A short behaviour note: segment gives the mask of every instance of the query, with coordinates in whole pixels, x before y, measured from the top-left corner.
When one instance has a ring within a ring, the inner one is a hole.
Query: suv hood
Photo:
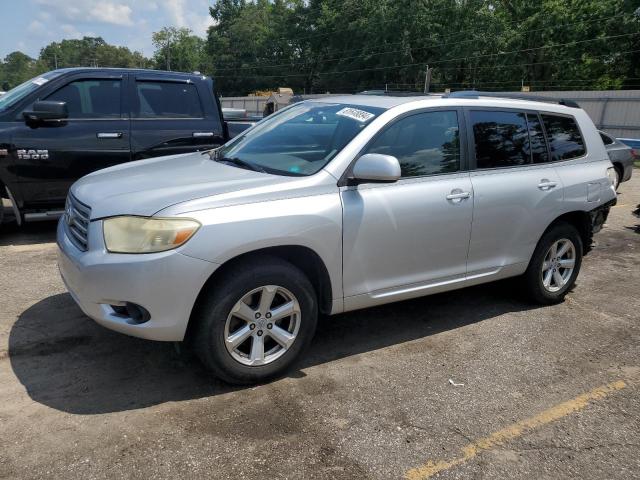
[[[184,211],[254,202],[301,195],[299,190],[304,188],[306,196],[311,193],[307,189],[319,179],[309,182],[314,177],[289,177],[256,172],[213,161],[207,154],[196,152],[133,162],[112,167],[92,173],[78,180],[71,188],[71,192],[78,199],[92,208],[91,219],[120,215],[130,215],[151,216],[173,205],[172,213],[181,210],[175,205],[198,199],[205,199],[208,201],[190,202],[199,205],[185,205]],[[321,170],[321,177],[326,178],[329,174]]]

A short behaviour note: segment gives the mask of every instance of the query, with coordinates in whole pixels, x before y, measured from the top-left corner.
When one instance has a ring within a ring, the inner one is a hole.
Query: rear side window
[[[540,121],[538,115],[534,114],[527,114],[531,147],[531,152],[532,160],[534,164],[549,162],[549,157],[543,129]]]
[[[61,101],[66,103],[70,119],[79,118],[116,118],[120,117],[121,111],[121,80],[117,79],[87,79],[74,81],[66,85],[47,97],[46,100],[53,101]]]
[[[412,177],[455,172],[460,169],[460,147],[458,117],[456,111],[435,111],[412,115],[399,120],[384,131],[370,146],[365,153],[377,153],[391,155],[397,158],[400,164],[402,177]]]
[[[139,118],[201,118],[204,116],[200,100],[195,85],[188,83],[158,82],[147,81],[136,81],[136,90],[137,104],[135,108],[134,115]]]
[[[524,113],[503,111],[485,111],[471,110],[471,117],[474,136],[477,165],[478,169],[508,167],[522,165],[530,163],[531,157],[527,121]]]
[[[542,114],[542,118],[546,132],[553,161],[567,160],[583,156],[586,152],[584,141],[574,118],[569,116]]]
[[[607,135],[601,132],[599,132],[599,133],[604,144],[605,145],[610,145],[614,143],[613,139]]]

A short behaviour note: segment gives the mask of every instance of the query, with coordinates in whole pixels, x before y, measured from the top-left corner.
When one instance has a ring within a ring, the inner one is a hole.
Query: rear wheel
[[[196,352],[205,365],[219,377],[229,383],[244,384],[266,381],[281,374],[299,357],[314,335],[317,321],[317,304],[314,289],[305,275],[293,265],[279,258],[263,258],[252,262],[243,262],[210,287],[193,320],[197,323],[194,340]]]
[[[527,290],[531,298],[538,303],[547,304],[552,304],[561,302],[568,292],[572,288],[579,273],[581,265],[583,248],[581,238],[576,228],[567,223],[558,223],[547,231],[538,243],[524,277]]]

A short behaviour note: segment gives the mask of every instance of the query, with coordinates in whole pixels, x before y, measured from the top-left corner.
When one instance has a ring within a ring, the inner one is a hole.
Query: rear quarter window
[[[585,143],[577,124],[574,118],[570,116],[545,114],[541,114],[548,141],[552,157],[552,161],[557,161],[568,160],[586,155]]]

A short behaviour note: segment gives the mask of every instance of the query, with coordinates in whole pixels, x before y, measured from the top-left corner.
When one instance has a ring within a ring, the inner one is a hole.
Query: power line
[[[564,47],[584,43],[640,35],[640,32],[598,37],[590,39],[576,41],[559,44],[554,44],[504,52],[468,56],[429,62],[431,64],[438,64],[456,61],[500,56],[505,55],[528,52],[542,49]],[[425,62],[415,62],[399,65],[375,67],[357,69],[329,72],[317,72],[312,75],[333,75],[359,72],[389,70],[415,66],[424,66]],[[303,77],[309,76],[311,73],[301,73],[299,74],[273,75],[262,75],[244,76],[244,78],[276,78]],[[216,75],[216,78],[237,78],[237,76],[222,76]]]
[[[521,35],[562,27],[567,27],[582,24],[605,21],[632,14],[622,12],[615,15],[607,17],[592,18],[570,23],[557,25],[551,25],[541,28],[526,30],[517,33]],[[304,61],[276,64],[265,64],[260,62],[247,66],[235,67],[226,67],[215,69],[218,71],[229,71],[248,70],[262,68],[275,68],[288,67],[308,64]],[[398,53],[402,53],[406,50],[392,50],[373,52],[364,52],[365,49],[352,49],[351,51],[362,50],[361,54],[348,57],[337,57],[321,60],[320,63],[325,63],[333,61],[347,60],[357,58],[364,56],[371,56]],[[435,44],[422,47],[411,48],[412,51],[425,50],[431,48],[439,48],[477,41],[477,39],[472,38],[465,40],[440,44]],[[407,39],[387,45],[401,44],[413,41],[420,38],[414,39]],[[493,36],[497,36],[505,32],[496,32]],[[454,34],[458,36],[460,32]],[[476,34],[481,33],[476,31]]]

